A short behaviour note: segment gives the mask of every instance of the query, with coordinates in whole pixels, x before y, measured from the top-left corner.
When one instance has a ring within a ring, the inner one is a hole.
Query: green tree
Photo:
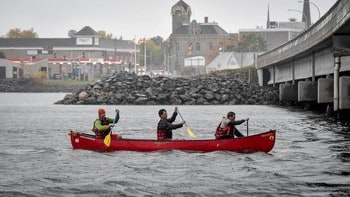
[[[235,45],[237,39],[237,35],[233,35],[229,38],[226,38],[222,39],[218,42],[214,44],[213,48],[210,53],[209,52],[206,58],[208,62],[210,62],[216,58],[220,53],[221,52],[229,51],[233,51],[231,47]]]
[[[145,41],[139,45],[140,50],[139,59],[140,65],[145,65],[145,57],[144,59],[145,45],[146,47],[146,62],[147,68],[149,71],[150,66],[156,65],[154,66],[160,67],[162,64],[163,63],[161,51],[161,47],[163,42],[163,38],[159,36],[157,36]]]
[[[112,40],[113,38],[113,34],[111,33],[107,34],[106,31],[102,30],[101,30],[97,32],[98,35],[102,37],[101,38]]]
[[[23,30],[23,32],[20,28],[16,28],[14,29],[10,29],[6,35],[7,38],[38,38],[38,34],[36,32],[35,33],[33,28],[32,28],[28,30]]]
[[[159,36],[157,36],[150,39],[156,44],[156,45],[161,46],[163,42],[163,38]]]
[[[227,38],[222,39],[217,43],[215,44],[212,51],[207,55],[206,59],[210,62],[216,58],[220,53],[221,52],[233,51],[234,52],[261,52],[266,51],[267,46],[265,41],[262,37],[255,34],[243,35],[234,34]]]
[[[77,32],[76,30],[72,29],[73,30],[69,30],[68,35],[70,38],[73,38],[74,36]]]
[[[266,51],[266,46],[267,48],[266,42],[262,37],[255,34],[250,34],[248,35],[238,36],[238,37],[235,43],[231,46],[233,51],[240,52],[257,52]]]

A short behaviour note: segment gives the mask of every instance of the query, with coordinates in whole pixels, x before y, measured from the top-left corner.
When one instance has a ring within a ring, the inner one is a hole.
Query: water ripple
[[[96,109],[104,107],[109,115],[113,112],[114,106],[58,106],[49,104],[21,105],[0,105],[0,117],[3,117],[0,144],[0,196],[193,196],[197,197],[218,196],[349,196],[350,190],[350,133],[348,127],[324,120],[323,116],[294,109],[287,109],[271,106],[238,105],[230,106],[179,106],[198,139],[213,138],[215,127],[223,114],[230,110],[236,111],[238,118],[249,117],[249,133],[253,134],[272,129],[277,129],[276,143],[274,149],[269,153],[242,154],[222,151],[207,153],[176,151],[162,151],[146,153],[125,151],[104,153],[72,149],[67,133],[71,129],[90,132],[92,122],[96,119]],[[173,106],[117,106],[121,111],[121,118],[115,131],[128,138],[141,138],[156,139],[157,112],[158,108],[172,110]],[[172,134],[177,138],[189,138],[185,128],[180,128]],[[36,100],[45,99],[42,94],[22,94],[23,99],[33,96]],[[237,126],[240,131],[245,133],[246,125]],[[135,130],[129,126],[134,124]]]

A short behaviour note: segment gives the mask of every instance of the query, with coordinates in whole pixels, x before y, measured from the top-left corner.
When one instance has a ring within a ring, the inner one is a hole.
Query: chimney
[[[208,23],[208,17],[206,17],[208,16],[204,17],[204,22],[207,23]]]

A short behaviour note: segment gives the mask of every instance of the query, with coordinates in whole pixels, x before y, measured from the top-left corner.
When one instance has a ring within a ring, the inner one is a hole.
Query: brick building
[[[186,60],[199,59],[197,60],[207,59],[208,54],[213,50],[220,47],[219,42],[221,40],[231,36],[215,22],[209,22],[208,17],[205,17],[203,22],[199,22],[195,20],[191,20],[191,13],[192,15],[191,7],[182,0],[180,0],[171,8],[172,24],[172,32],[168,40],[167,52],[165,56],[167,70],[174,74],[181,75],[185,75],[189,74],[188,71],[198,74],[205,73],[205,67],[209,62],[201,63],[197,65],[197,62],[203,62],[201,61],[193,61],[193,64],[189,64],[185,65]],[[186,69],[186,67],[192,67],[192,69]]]

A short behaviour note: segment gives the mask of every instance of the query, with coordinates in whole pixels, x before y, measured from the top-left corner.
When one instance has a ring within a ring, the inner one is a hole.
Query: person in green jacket
[[[119,110],[117,109],[115,110],[116,114],[115,119],[107,117],[104,109],[102,108],[99,109],[98,110],[98,120],[97,118],[94,122],[92,131],[96,134],[96,138],[105,138],[106,134],[107,136],[111,130],[111,128],[115,126],[115,125],[119,120],[120,116],[119,115]],[[119,134],[118,138],[122,137]]]

